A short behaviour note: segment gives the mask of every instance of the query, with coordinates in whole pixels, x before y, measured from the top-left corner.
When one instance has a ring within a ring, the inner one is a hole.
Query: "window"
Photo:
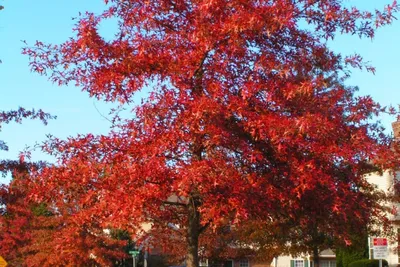
[[[294,267],[304,267],[304,261],[302,260],[294,260]]]
[[[248,259],[241,259],[239,262],[239,267],[249,267],[249,263]]]
[[[309,267],[308,260],[306,260],[299,258],[301,259],[294,259],[290,260],[290,267]]]

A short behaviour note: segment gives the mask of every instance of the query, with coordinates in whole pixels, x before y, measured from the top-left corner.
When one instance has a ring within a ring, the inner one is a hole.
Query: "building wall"
[[[253,261],[251,259],[250,263],[250,267],[274,267],[269,263],[265,262],[261,262]]]
[[[389,171],[385,171],[381,176],[379,173],[371,173],[366,175],[365,177],[368,182],[372,184],[376,185],[377,189],[384,191],[385,193],[393,190],[393,185],[394,179],[390,172]]]
[[[276,267],[288,267],[292,266],[289,264],[291,263],[290,261],[294,258],[288,255],[283,255],[276,258],[275,262],[272,262],[271,266]]]
[[[250,266],[251,267],[270,267],[272,266],[268,263],[262,263],[252,262]]]
[[[365,176],[368,182],[372,184],[376,185],[377,189],[382,191],[387,194],[393,193],[394,189],[395,177],[389,171],[384,171],[381,176],[379,173],[372,173]],[[398,251],[397,246],[398,246],[397,233],[398,226],[393,226],[393,230],[395,234],[391,239],[389,237],[388,251],[389,251],[387,259],[389,266],[397,266],[400,264],[398,255]],[[394,213],[388,214],[388,218],[393,221],[397,221],[400,220],[400,207],[399,203],[385,203]],[[399,173],[395,176],[399,178]]]
[[[293,257],[289,255],[282,255],[276,258],[270,265],[272,267],[292,267],[291,261],[294,260],[303,260],[303,267],[311,267],[312,265],[312,258],[308,255],[304,254],[297,257]],[[325,267],[335,267],[336,265],[336,256],[333,250],[328,249],[326,250],[321,251],[320,256],[320,261],[326,261],[324,262],[335,263]]]

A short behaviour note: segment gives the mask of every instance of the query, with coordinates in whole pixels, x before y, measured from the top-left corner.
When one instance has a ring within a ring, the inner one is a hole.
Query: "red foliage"
[[[390,138],[385,136],[379,124],[370,122],[373,117],[386,111],[369,97],[355,97],[353,88],[344,85],[344,78],[348,75],[346,65],[363,67],[362,59],[357,55],[345,59],[329,50],[321,38],[333,38],[337,31],[373,38],[375,27],[390,23],[398,7],[395,1],[382,12],[371,13],[343,7],[340,0],[258,1],[249,0],[147,1],[108,1],[108,9],[101,14],[84,13],[75,27],[76,36],[60,45],[49,45],[38,42],[35,47],[23,49],[30,58],[33,71],[49,75],[52,81],[59,84],[74,83],[94,97],[107,101],[132,102],[136,92],[149,88],[151,95],[143,104],[134,108],[130,118],[118,120],[111,134],[104,136],[86,135],[64,141],[52,138],[43,149],[58,156],[59,164],[39,171],[35,175],[36,188],[32,193],[32,197],[53,202],[59,208],[68,207],[77,225],[84,225],[96,220],[101,228],[119,227],[128,228],[134,237],[143,237],[142,224],[151,222],[155,236],[169,232],[174,224],[185,242],[187,267],[197,266],[199,236],[208,228],[215,228],[228,220],[232,225],[253,217],[260,221],[301,220],[305,214],[298,213],[309,193],[319,197],[307,202],[308,211],[319,210],[332,214],[340,214],[343,222],[353,209],[359,210],[364,223],[370,221],[369,195],[362,190],[365,186],[366,162],[372,162],[381,168],[393,167],[398,160],[389,147]],[[114,39],[107,42],[98,31],[99,23],[111,17],[118,18],[119,27]],[[344,235],[343,230],[332,225],[334,235]],[[59,245],[72,246],[75,239],[71,239]]]
[[[44,112],[45,111],[39,110],[37,111],[33,109],[31,110],[27,110],[21,107],[16,110],[6,111],[0,111],[0,132],[5,123],[6,124],[12,122],[21,123],[23,119],[38,119],[42,121],[46,126],[48,120],[57,118],[56,117]],[[0,173],[4,173],[18,169],[24,168],[22,163],[24,162],[24,155],[21,154],[19,161],[15,160],[5,159],[0,159]],[[5,141],[0,140],[0,150],[8,150],[8,147]],[[37,165],[43,165],[44,163],[38,161]]]
[[[0,220],[0,253],[11,266],[29,266],[33,267],[54,266],[77,266],[99,264],[103,266],[108,266],[117,260],[129,257],[123,250],[127,242],[114,239],[101,228],[97,226],[95,221],[82,225],[74,222],[74,218],[68,214],[45,204],[40,204],[29,201],[26,194],[29,190],[30,181],[27,175],[16,174],[9,186],[2,186],[0,194],[1,213]]]

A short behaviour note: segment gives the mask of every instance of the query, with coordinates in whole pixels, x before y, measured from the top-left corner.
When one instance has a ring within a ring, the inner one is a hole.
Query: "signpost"
[[[387,257],[388,253],[388,248],[383,246],[377,246],[379,247],[374,247],[373,251],[374,259],[385,259]]]
[[[372,238],[373,252],[373,258],[375,259],[379,259],[379,267],[382,267],[382,259],[384,259],[388,257],[388,243],[386,238],[382,238],[376,237],[377,238]]]
[[[0,267],[5,267],[9,264],[4,260],[4,257],[3,259],[0,255]]]
[[[387,245],[388,243],[386,238],[373,238],[373,245],[374,247],[379,246],[383,246],[387,247]]]
[[[129,255],[130,254],[134,256],[138,256],[140,252],[135,250],[131,251],[129,251]]]
[[[129,254],[131,254],[133,259],[133,267],[136,267],[136,259],[140,252],[136,250],[131,250],[133,251],[129,251]]]

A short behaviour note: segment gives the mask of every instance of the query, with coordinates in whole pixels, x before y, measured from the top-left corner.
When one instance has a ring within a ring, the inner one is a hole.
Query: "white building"
[[[273,264],[272,262],[271,267],[313,267],[312,257],[310,255],[306,255],[295,257],[290,256],[286,255],[282,255],[274,259]],[[336,267],[336,258],[335,254],[332,250],[329,249],[321,251],[320,255],[320,267]]]
[[[395,222],[400,221],[400,207],[399,203],[387,203],[387,205],[393,212],[389,213],[388,216],[389,220],[393,223],[392,226],[395,236],[388,238],[388,256],[386,259],[388,262],[389,266],[396,266],[400,265],[400,259],[398,251],[398,241],[400,236],[400,230],[399,226]],[[388,171],[385,171],[383,174],[375,173],[368,174],[366,177],[368,181],[372,184],[376,185],[377,189],[382,191],[386,194],[394,194],[394,188],[395,182],[398,177],[396,177]],[[371,250],[369,254],[373,254]]]

